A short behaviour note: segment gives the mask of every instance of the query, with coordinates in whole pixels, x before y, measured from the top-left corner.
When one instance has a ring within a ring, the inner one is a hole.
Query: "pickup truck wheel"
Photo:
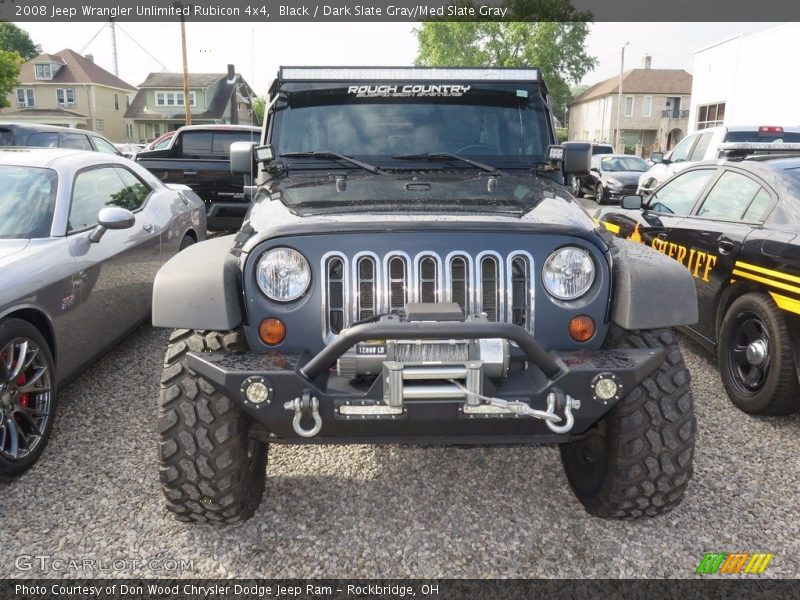
[[[784,314],[768,295],[761,293],[748,293],[735,300],[727,311],[722,321],[717,349],[719,370],[723,384],[730,399],[742,411],[753,414],[786,415],[800,411],[800,390],[795,352]]]
[[[235,352],[247,349],[241,332],[175,330],[171,336],[165,359],[162,375],[158,417],[159,439],[160,478],[168,510],[180,521],[225,525],[249,519],[258,507],[265,487],[267,455],[267,444],[248,437],[251,421],[230,399],[216,389],[206,380],[188,368],[185,359],[188,351],[216,351]]]
[[[605,518],[626,519],[658,515],[669,511],[680,503],[692,474],[693,456],[696,429],[689,373],[673,332],[668,329],[627,331],[613,325],[604,347],[609,349],[622,348],[664,348],[665,359],[658,369],[632,390],[601,420],[580,438],[561,446],[561,456],[568,480],[576,496],[590,514]]]

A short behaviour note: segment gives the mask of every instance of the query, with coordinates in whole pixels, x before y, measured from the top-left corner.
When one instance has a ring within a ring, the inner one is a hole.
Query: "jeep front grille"
[[[468,314],[485,313],[490,321],[512,322],[533,332],[534,266],[532,255],[519,249],[504,256],[494,251],[482,252],[474,256],[460,251],[450,253],[444,258],[434,252],[424,251],[412,257],[403,252],[389,252],[381,257],[369,251],[348,256],[340,252],[330,252],[324,255],[321,262],[321,274],[323,337],[327,341],[353,323],[399,310],[408,302],[455,302]]]

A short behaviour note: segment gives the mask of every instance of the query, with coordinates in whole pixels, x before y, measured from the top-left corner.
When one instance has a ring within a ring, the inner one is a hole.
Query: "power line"
[[[109,23],[104,23],[101,27],[89,41],[80,49],[79,54],[83,55],[85,50],[88,48],[97,37],[105,28],[108,24]]]
[[[162,63],[151,53],[137,41],[124,29],[116,22],[116,27],[123,33],[132,41],[144,52],[150,57],[157,63],[161,66],[162,70],[166,71],[167,67]]]

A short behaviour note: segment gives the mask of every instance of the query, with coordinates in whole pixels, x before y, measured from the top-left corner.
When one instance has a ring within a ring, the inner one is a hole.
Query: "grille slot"
[[[370,256],[363,256],[357,260],[356,272],[357,274],[357,285],[356,287],[358,291],[357,302],[356,320],[362,320],[374,317],[377,313],[377,275],[376,271],[377,261]]]
[[[322,258],[321,268],[322,309],[324,324],[323,339],[327,341],[355,322],[399,310],[408,302],[436,302],[449,301],[457,303],[466,314],[485,312],[489,320],[495,322],[509,321],[533,332],[534,276],[534,260],[528,252],[517,250],[504,255],[489,250],[475,255],[462,251],[452,252],[444,258],[433,252],[427,251],[411,256],[399,251],[390,252],[379,256],[371,252],[360,252],[349,257],[340,252],[329,252]]]
[[[530,275],[532,262],[529,257],[517,254],[509,257],[510,303],[511,323],[525,328],[529,327],[531,299],[531,282]]]
[[[489,321],[496,322],[503,319],[504,315],[501,309],[501,283],[502,279],[501,268],[502,264],[498,256],[492,254],[483,256],[479,260],[480,273],[479,276],[479,291],[480,311],[486,314]]]
[[[386,268],[388,287],[387,295],[388,299],[388,308],[390,312],[403,308],[407,301],[408,296],[407,289],[407,264],[406,260],[403,256],[395,255],[388,259]]]
[[[436,259],[431,256],[425,256],[419,262],[418,270],[419,294],[419,302],[428,303],[438,302],[438,288],[437,284],[438,272],[438,265]]]

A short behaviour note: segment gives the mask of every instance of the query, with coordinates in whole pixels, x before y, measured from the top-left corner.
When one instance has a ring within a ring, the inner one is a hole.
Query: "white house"
[[[796,64],[800,51],[800,23],[790,23],[766,31],[748,35],[743,33],[696,51],[693,71],[692,102],[689,118],[690,131],[718,125],[800,126],[800,81]]]

